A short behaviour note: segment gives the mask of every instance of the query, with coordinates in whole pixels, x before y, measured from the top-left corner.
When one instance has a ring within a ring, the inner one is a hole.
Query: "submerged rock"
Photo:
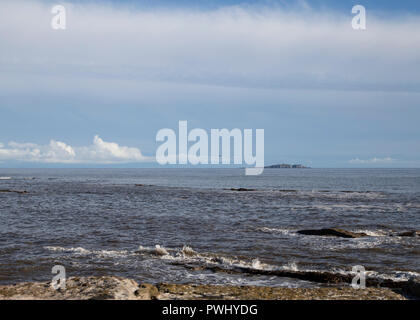
[[[420,296],[420,282],[415,279],[410,279],[403,288],[406,293],[414,297],[419,298]]]
[[[402,233],[397,234],[397,236],[404,237],[413,237],[420,236],[420,231],[413,230],[413,231],[402,232]]]
[[[240,188],[231,188],[230,191],[256,191],[256,189]]]
[[[2,189],[1,188],[0,193],[12,193],[25,194],[29,193],[25,190],[21,191],[22,190],[14,190],[6,189]]]
[[[342,229],[334,228],[326,228],[324,229],[314,229],[300,230],[296,232],[299,234],[307,235],[322,236],[332,236],[346,238],[355,238],[364,237],[368,235],[364,233],[358,233],[347,231]]]

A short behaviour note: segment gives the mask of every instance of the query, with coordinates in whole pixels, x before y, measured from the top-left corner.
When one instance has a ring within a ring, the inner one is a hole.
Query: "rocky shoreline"
[[[400,288],[377,288],[369,287],[365,289],[354,289],[348,285],[341,287],[301,288],[293,288],[249,286],[204,285],[188,284],[175,284],[161,283],[156,285],[144,283],[138,284],[135,280],[112,276],[95,277],[72,277],[67,279],[65,290],[61,289],[57,290],[53,289],[50,282],[27,282],[10,285],[0,285],[0,300],[151,300],[155,299],[162,300],[199,300],[203,299],[234,300],[255,300],[259,299],[268,300],[400,300],[412,299],[416,298]]]

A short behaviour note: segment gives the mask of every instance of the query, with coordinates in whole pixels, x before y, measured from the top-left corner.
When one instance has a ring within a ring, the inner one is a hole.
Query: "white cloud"
[[[390,157],[380,158],[373,157],[375,158],[369,159],[365,159],[365,160],[357,158],[350,160],[349,159],[349,163],[354,164],[383,164],[392,163],[396,161],[397,160]]]
[[[142,155],[140,149],[131,147],[121,146],[113,142],[106,142],[96,135],[93,140],[93,144],[89,146],[77,147],[73,147],[63,142],[53,140],[47,145],[41,145],[30,143],[22,143],[10,142],[7,147],[0,143],[0,161],[18,161],[29,162],[52,163],[66,163],[70,164],[81,163],[107,164],[126,163],[132,163],[153,161],[153,159]]]

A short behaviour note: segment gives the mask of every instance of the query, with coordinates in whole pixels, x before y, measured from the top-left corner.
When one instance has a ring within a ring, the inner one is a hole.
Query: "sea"
[[[155,284],[160,282],[232,285],[252,285],[290,287],[312,287],[321,285],[312,282],[258,273],[258,270],[327,271],[351,274],[353,266],[362,266],[370,276],[404,281],[420,275],[420,237],[401,237],[398,233],[420,229],[420,169],[265,169],[261,176],[246,176],[243,169],[163,168],[137,169],[109,169],[0,169],[0,284],[11,284],[26,281],[49,281],[53,278],[52,269],[55,265],[64,265],[67,277],[113,275]],[[354,232],[364,232],[369,236],[353,239],[323,236],[300,235],[298,229],[340,228]],[[238,268],[255,270],[255,272],[217,272]]]

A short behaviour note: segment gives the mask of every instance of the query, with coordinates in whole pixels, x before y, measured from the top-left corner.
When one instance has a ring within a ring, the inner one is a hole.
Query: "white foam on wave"
[[[420,273],[415,272],[411,271],[394,271],[392,275],[393,279],[400,279],[404,280],[415,279],[418,281],[420,281]]]
[[[0,180],[11,180],[12,178],[11,177],[1,176],[0,175]]]
[[[411,279],[415,279],[420,280],[420,273],[408,271],[392,271],[389,273],[380,273],[376,271],[371,270],[367,270],[366,269],[365,274],[367,278],[372,278],[382,280],[389,280],[398,282],[403,281],[407,281]],[[338,269],[334,268],[333,271],[340,274],[345,275],[352,275],[356,274],[351,270],[348,270]]]
[[[92,252],[101,257],[125,257],[131,254],[130,253],[126,250],[120,250],[122,251],[114,250],[96,250]]]
[[[298,229],[277,228],[262,227],[255,230],[266,233],[280,234],[288,236],[297,236],[308,237],[304,235],[300,235],[296,232],[297,230]],[[380,229],[375,230],[361,229],[353,229],[355,230],[350,230],[351,232],[360,233],[364,233],[369,236],[372,237],[382,237],[389,236],[390,232]],[[309,239],[314,239],[311,235]],[[331,240],[333,239],[332,237]]]
[[[416,272],[406,271],[393,271],[393,272],[389,274],[385,274],[379,273],[375,271],[367,271],[366,274],[373,277],[380,279],[390,280],[397,281],[406,281],[412,279],[417,279],[418,282],[420,279],[420,274]]]
[[[252,268],[255,269],[263,269],[263,266],[258,258],[254,259],[252,261]]]
[[[364,233],[369,236],[374,237],[382,237],[389,236],[389,232],[386,231],[381,229],[372,230],[366,229],[354,229],[356,230],[351,230],[351,232],[360,233]]]
[[[353,239],[344,239],[338,243],[333,245],[327,245],[326,247],[331,250],[354,249],[365,249],[380,248],[386,245],[393,245],[402,243],[404,240],[399,237],[383,236],[374,236],[370,237],[365,237]]]
[[[114,250],[90,250],[80,247],[69,247],[69,248],[53,246],[47,246],[43,248],[50,251],[59,252],[61,252],[72,253],[80,255],[95,255],[99,257],[124,257],[130,255],[131,253],[126,250],[120,250],[122,251]]]
[[[262,228],[257,228],[258,231],[266,233],[274,233],[281,234],[289,236],[296,236],[295,230],[288,229],[284,228],[278,228],[260,227]]]
[[[280,267],[280,269],[284,270],[293,271],[299,271],[298,267],[296,263],[297,262],[292,261],[287,264]]]
[[[208,253],[201,253],[196,251],[186,244],[180,249],[174,249],[168,250],[156,244],[155,248],[146,247],[140,246],[136,253],[145,254],[152,254],[160,257],[160,259],[167,260],[176,261],[187,264],[190,263],[202,265],[214,265],[231,268],[235,267],[270,270],[274,270],[274,266],[261,262],[258,258],[246,260],[235,257],[229,257],[221,255]]]
[[[158,244],[154,246],[156,247],[145,247],[141,245],[138,248],[137,253],[146,253],[159,256],[168,256],[170,255],[167,249],[162,246]]]
[[[184,245],[182,249],[182,253],[185,255],[187,255],[192,256],[197,254],[197,252],[195,251],[190,247],[186,245]]]
[[[164,256],[167,255],[169,255],[168,251],[163,247],[159,245],[157,245],[156,244],[155,249],[156,254]]]
[[[134,251],[120,250],[90,250],[80,247],[70,247],[68,248],[56,246],[47,246],[43,248],[55,252],[71,253],[77,255],[94,255],[100,258],[109,258],[133,256],[140,254],[151,254],[163,260],[174,260],[183,263],[195,263],[209,265],[215,265],[230,268],[235,267],[248,268],[256,270],[283,270],[309,272],[322,272],[322,270],[306,269],[300,269],[295,261],[291,261],[284,265],[278,266],[267,264],[262,262],[257,258],[247,260],[235,257],[229,257],[216,254],[204,253],[200,253],[194,250],[189,246],[185,245],[180,249],[167,249],[160,245],[156,245],[153,247],[147,247],[139,246],[138,250]],[[413,278],[420,280],[420,273],[409,271],[392,271],[388,273],[380,273],[376,271],[368,270],[366,272],[367,277],[387,280],[400,281],[406,281]],[[352,270],[346,270],[334,267],[333,272],[345,275],[353,274]],[[369,247],[365,242],[356,242],[360,239],[350,239],[352,243],[360,247]],[[372,241],[371,245],[375,245],[376,241]]]
[[[89,250],[85,249],[81,247],[72,247],[68,248],[52,246],[47,246],[43,248],[45,249],[57,252],[68,252],[80,254],[89,254],[92,252]]]

